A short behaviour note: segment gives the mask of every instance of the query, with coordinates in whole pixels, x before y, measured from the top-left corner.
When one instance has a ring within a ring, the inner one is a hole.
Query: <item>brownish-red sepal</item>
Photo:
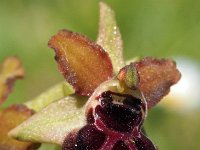
[[[66,30],[60,30],[56,35],[52,37],[48,43],[49,47],[53,48],[55,52],[55,58],[58,64],[59,69],[64,76],[67,81],[73,86],[76,92],[81,95],[87,95],[87,96],[91,95],[96,88],[101,83],[111,78],[113,73],[113,69],[111,61],[107,53],[103,49],[102,47],[96,44],[83,35]]]
[[[0,67],[0,104],[2,104],[4,100],[8,97],[9,94],[12,90],[13,85],[16,80],[24,77],[24,70],[19,59],[16,57],[7,57],[3,62]]]
[[[0,150],[35,150],[41,145],[37,143],[25,142],[18,141],[9,137],[8,136],[8,132],[15,127],[31,116],[34,112],[23,105],[13,105],[8,108],[1,111],[0,112]]]
[[[147,101],[148,107],[149,108],[150,108],[158,103],[163,97],[169,93],[170,89],[170,87],[178,82],[181,76],[181,75],[177,68],[176,69],[176,64],[173,60],[167,59],[157,59],[149,57],[145,57],[147,58],[144,58],[138,62],[134,63],[134,65],[139,75],[140,80],[138,85],[140,90],[144,95]]]

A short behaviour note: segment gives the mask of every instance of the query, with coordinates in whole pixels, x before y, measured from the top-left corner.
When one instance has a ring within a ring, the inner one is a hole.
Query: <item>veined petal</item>
[[[91,95],[98,85],[104,81],[109,79],[112,77],[113,71],[112,64],[110,59],[108,55],[103,49],[103,48],[91,41],[86,37],[77,33],[74,33],[70,31],[66,30],[61,30],[54,36],[50,39],[49,43],[49,47],[53,48],[56,54],[55,58],[58,64],[59,69],[64,76],[67,81],[73,86],[76,92],[77,93],[81,95],[87,95],[87,96]]]

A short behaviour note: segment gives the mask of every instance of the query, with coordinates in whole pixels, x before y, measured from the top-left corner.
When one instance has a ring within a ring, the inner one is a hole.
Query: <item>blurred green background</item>
[[[12,55],[18,56],[22,60],[26,73],[25,80],[17,82],[13,92],[3,106],[5,107],[13,103],[23,102],[32,98],[59,81],[63,80],[57,69],[54,59],[54,52],[48,48],[47,43],[51,36],[60,29],[64,28],[83,33],[95,41],[98,29],[98,16],[99,14],[98,5],[99,0],[18,0],[0,0],[0,62],[6,57]],[[126,60],[136,56],[179,57],[186,57],[194,60],[200,63],[200,1],[196,0],[118,0],[107,0],[106,2],[115,10],[117,21],[121,31],[124,42],[124,54]],[[181,115],[158,107],[151,110],[145,123],[146,129],[149,136],[156,144],[160,150],[196,150],[200,149],[200,110],[189,114]]]

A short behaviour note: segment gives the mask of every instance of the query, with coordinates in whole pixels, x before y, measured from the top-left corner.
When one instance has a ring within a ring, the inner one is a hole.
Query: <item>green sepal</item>
[[[24,141],[28,141],[44,143],[48,143],[57,144],[61,145],[66,136],[72,131],[81,128],[84,124],[85,126],[85,102],[86,102],[88,98],[87,97],[83,97],[72,95],[55,102],[52,103],[43,109],[39,112],[35,114],[27,120],[9,132],[9,136],[10,136],[16,139]]]
[[[119,73],[118,72],[125,64],[123,57],[123,43],[119,29],[116,22],[115,15],[114,11],[106,4],[102,2],[100,4],[100,14],[99,27],[99,31],[97,41],[97,43],[103,47],[106,52],[108,52],[109,55],[111,59],[114,71],[115,74]]]

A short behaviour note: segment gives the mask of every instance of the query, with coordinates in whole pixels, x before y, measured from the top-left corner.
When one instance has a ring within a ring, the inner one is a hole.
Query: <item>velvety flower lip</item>
[[[141,127],[144,120],[145,116],[147,110],[144,101],[130,95],[126,94],[121,94],[110,91],[106,91],[91,101],[98,101],[90,104],[93,104],[89,109],[88,113],[86,115],[87,120],[87,124],[83,127],[77,132],[73,133],[72,132],[73,136],[67,136],[63,143],[62,148],[64,150],[108,150],[156,150],[156,148],[152,142],[141,132]]]

